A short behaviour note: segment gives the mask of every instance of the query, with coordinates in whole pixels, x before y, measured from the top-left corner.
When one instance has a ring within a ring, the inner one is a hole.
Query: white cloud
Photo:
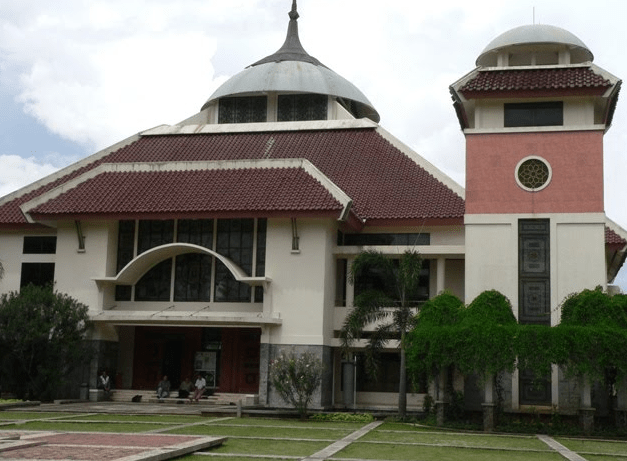
[[[58,170],[59,166],[46,163],[44,164],[33,158],[23,158],[17,155],[0,155],[0,163],[2,166],[2,170],[0,174],[0,196],[3,196],[37,180]]]

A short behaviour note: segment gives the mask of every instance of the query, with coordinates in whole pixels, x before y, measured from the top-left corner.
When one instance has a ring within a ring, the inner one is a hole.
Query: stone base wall
[[[260,404],[272,407],[281,408],[288,408],[292,406],[283,401],[273,388],[269,379],[269,371],[270,363],[282,353],[294,352],[297,354],[302,354],[306,352],[312,353],[322,360],[322,362],[325,366],[321,385],[314,395],[310,408],[313,409],[322,409],[331,407],[332,403],[332,386],[333,382],[332,375],[332,347],[324,346],[290,345],[261,344],[260,353],[260,376],[259,399]]]
[[[559,374],[558,392],[559,394],[559,412],[562,414],[573,415],[577,415],[580,407],[581,397],[581,390],[579,380],[570,378],[571,379],[566,378],[560,369]]]

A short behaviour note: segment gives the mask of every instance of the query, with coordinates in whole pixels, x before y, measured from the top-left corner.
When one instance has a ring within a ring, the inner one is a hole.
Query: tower
[[[560,323],[559,305],[568,294],[587,288],[607,285],[605,254],[605,218],[603,196],[603,136],[611,124],[621,81],[593,63],[593,54],[580,39],[564,29],[546,25],[527,25],[510,30],[491,41],[476,60],[476,68],[451,86],[454,104],[466,141],[466,209],[465,213],[466,273],[466,301],[470,301],[484,290],[497,289],[510,299],[519,322],[550,325]],[[521,376],[520,389],[513,386],[513,404],[559,404],[557,380],[554,375],[552,389],[548,380],[545,392],[527,391]]]

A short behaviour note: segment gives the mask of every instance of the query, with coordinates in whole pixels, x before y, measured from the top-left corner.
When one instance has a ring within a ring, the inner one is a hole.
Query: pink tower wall
[[[598,131],[488,134],[466,134],[467,157],[466,162],[466,214],[517,213],[566,213],[603,212],[603,131]],[[553,179],[545,189],[535,192],[529,192],[518,186],[515,177],[516,166],[521,159],[532,155],[542,157],[551,165]]]

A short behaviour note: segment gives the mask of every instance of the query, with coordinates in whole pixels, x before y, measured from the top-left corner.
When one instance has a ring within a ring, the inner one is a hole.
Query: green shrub
[[[313,421],[328,422],[370,422],[374,421],[373,415],[369,413],[343,413],[339,412],[337,413],[328,413],[311,415],[309,419]]]
[[[314,393],[321,384],[323,369],[324,369],[322,361],[313,354],[307,352],[300,355],[291,352],[287,354],[281,354],[277,359],[272,361],[270,365],[270,379],[272,384],[283,400],[287,403],[292,405],[298,412],[302,420],[306,419],[308,406],[311,402]]]

